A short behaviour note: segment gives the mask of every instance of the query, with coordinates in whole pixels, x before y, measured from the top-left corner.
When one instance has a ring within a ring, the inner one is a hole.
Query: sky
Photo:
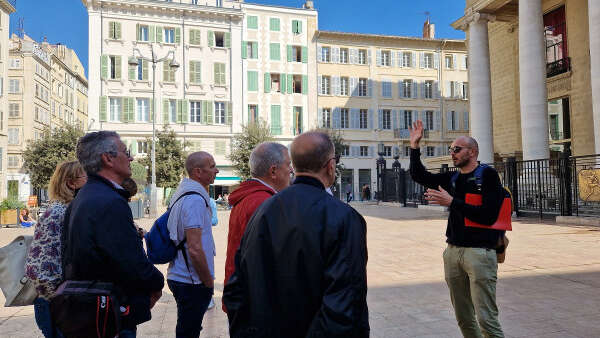
[[[436,38],[465,39],[464,33],[453,29],[449,24],[464,15],[464,1],[450,0],[367,0],[315,0],[314,4],[319,13],[319,30],[409,36],[421,37],[423,24],[429,11],[431,20],[436,26]],[[75,50],[87,71],[88,49],[88,22],[87,11],[81,0],[17,0],[17,11],[10,16],[10,34],[16,32],[19,26],[19,20],[23,19],[24,33],[41,42],[45,36],[51,44],[62,43]],[[305,0],[252,0],[247,2],[294,7],[301,7]]]

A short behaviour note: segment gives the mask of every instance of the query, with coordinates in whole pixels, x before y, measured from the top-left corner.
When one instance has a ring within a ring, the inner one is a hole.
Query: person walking
[[[497,255],[504,247],[497,249],[499,240],[504,237],[504,231],[465,226],[465,218],[484,225],[491,225],[496,222],[504,199],[504,191],[496,171],[491,167],[487,167],[483,170],[481,187],[477,186],[474,173],[479,165],[477,159],[479,152],[478,145],[475,139],[465,136],[458,137],[449,148],[453,163],[460,171],[456,182],[452,184],[453,173],[449,172],[435,174],[427,172],[420,159],[419,143],[423,135],[423,123],[418,119],[410,129],[410,173],[413,180],[427,187],[425,197],[429,202],[448,207],[450,211],[446,232],[448,245],[443,254],[445,276],[458,324],[464,337],[504,337],[498,317],[498,308],[496,303]],[[466,193],[481,194],[483,203],[480,207],[464,203]]]
[[[242,183],[236,190],[232,192],[229,198],[232,208],[230,213],[224,286],[235,269],[235,254],[239,247],[241,239],[245,231],[247,223],[258,207],[266,200],[278,192],[289,186],[290,177],[293,172],[287,147],[275,142],[264,142],[255,147],[250,156],[249,163],[252,178]],[[227,308],[223,307],[224,312]]]
[[[81,188],[87,181],[87,175],[77,160],[59,163],[49,181],[48,189],[50,203],[44,213],[39,217],[39,221],[35,226],[33,240],[28,252],[25,269],[26,275],[33,283],[38,293],[38,297],[34,301],[34,314],[37,326],[46,338],[59,338],[63,336],[52,322],[49,302],[54,296],[56,290],[62,281],[61,254],[61,237],[65,212],[68,205],[73,199],[77,190]]]
[[[143,247],[142,240],[134,224],[131,211],[127,202],[130,194],[121,187],[122,182],[131,175],[130,163],[133,159],[117,133],[110,131],[90,132],[79,139],[76,149],[77,157],[87,174],[88,180],[70,204],[65,214],[62,238],[63,244],[63,260],[62,264],[65,280],[88,281],[99,281],[112,283],[120,292],[120,297],[126,301],[122,306],[127,306],[129,311],[122,319],[119,337],[123,338],[136,337],[136,326],[151,319],[151,308],[161,296],[165,277],[149,262]]]
[[[371,200],[371,190],[369,185],[365,185],[365,192],[366,200],[369,201]]]
[[[291,159],[297,176],[292,185],[268,199],[257,209],[248,224],[235,259],[235,270],[224,289],[224,304],[228,311],[230,335],[234,338],[241,337],[368,337],[370,332],[368,321],[366,265],[367,261],[366,224],[362,216],[351,207],[328,194],[325,189],[335,182],[336,158],[332,141],[327,134],[318,132],[307,132],[296,137],[291,145]]]
[[[212,215],[209,204],[210,197],[205,187],[213,183],[218,172],[214,159],[208,152],[194,152],[187,157],[185,164],[188,178],[184,178],[173,195],[169,207],[171,211],[168,222],[168,228],[171,240],[177,245],[184,241],[183,250],[179,250],[174,260],[170,262],[167,272],[167,283],[176,301],[177,309],[176,337],[186,338],[199,337],[202,329],[202,323],[203,317],[213,296],[214,284],[214,264],[215,246],[212,231]]]
[[[352,199],[352,185],[351,183],[347,183],[345,186],[345,190],[347,203],[351,203],[350,202]]]

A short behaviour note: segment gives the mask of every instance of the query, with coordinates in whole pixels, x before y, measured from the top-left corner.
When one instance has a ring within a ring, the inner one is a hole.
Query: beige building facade
[[[483,155],[499,161],[511,156],[527,160],[555,157],[559,151],[569,150],[575,155],[600,154],[600,34],[600,2],[593,0],[466,0],[465,16],[453,23],[453,27],[466,31],[469,47],[469,59],[472,64],[469,81],[473,87],[471,91],[472,133],[476,138],[489,136],[489,153]]]
[[[8,118],[7,129],[8,141],[6,182],[8,195],[25,201],[32,192],[28,174],[24,171],[22,155],[29,141],[38,140],[48,130],[64,124],[70,124],[83,130],[87,129],[87,97],[86,93],[87,85],[83,66],[74,51],[63,45],[51,45],[46,42],[38,43],[26,35],[22,39],[14,34],[10,41],[10,49],[8,58],[7,95],[7,112]]]
[[[8,192],[6,179],[8,170],[7,159],[8,161],[8,100],[7,89],[8,80],[9,48],[10,44],[9,33],[10,15],[16,11],[16,5],[14,0],[0,0],[0,200],[6,199]]]
[[[342,162],[345,168],[341,176],[340,191],[346,193],[349,187],[357,200],[364,186],[369,185],[373,193],[376,189],[376,160],[382,152],[390,169],[396,155],[404,169],[409,167],[409,126],[418,119],[422,120],[427,130],[421,146],[424,163],[434,159],[437,166],[440,158],[447,155],[447,148],[458,135],[469,135],[469,107],[468,59],[464,40],[457,40],[360,34],[319,31],[317,37],[317,55],[318,71],[317,89],[318,95],[317,126],[339,130],[347,146],[342,155]],[[423,31],[432,35],[434,30],[430,28]]]

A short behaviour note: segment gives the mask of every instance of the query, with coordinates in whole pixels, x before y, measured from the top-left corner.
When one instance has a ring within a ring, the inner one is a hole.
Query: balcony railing
[[[410,137],[410,133],[409,129],[400,128],[396,128],[395,130],[394,128],[394,138],[397,139],[409,139]],[[429,130],[424,130],[423,137],[423,139],[428,139],[429,137]]]
[[[547,78],[549,78],[566,72],[570,71],[570,58],[568,57],[547,64],[546,69],[547,67]]]

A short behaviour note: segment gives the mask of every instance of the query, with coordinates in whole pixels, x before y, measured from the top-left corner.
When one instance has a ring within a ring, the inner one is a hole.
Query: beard
[[[469,162],[469,160],[467,159],[458,159],[458,158],[455,160],[453,159],[454,166],[458,168],[461,168],[466,166]]]

